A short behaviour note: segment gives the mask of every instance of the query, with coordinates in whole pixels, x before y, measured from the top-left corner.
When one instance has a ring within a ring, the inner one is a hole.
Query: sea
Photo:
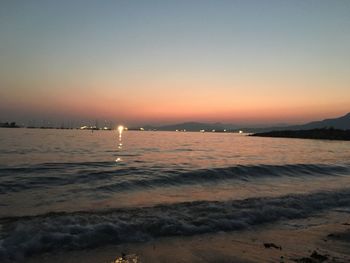
[[[56,130],[52,129],[4,129],[0,130],[0,262],[22,261],[32,256],[47,253],[98,248],[102,246],[135,242],[145,242],[163,237],[190,236],[202,234],[245,230],[260,225],[313,216],[325,211],[337,208],[350,210],[350,142],[338,141],[251,137],[246,134],[203,132],[123,131]]]

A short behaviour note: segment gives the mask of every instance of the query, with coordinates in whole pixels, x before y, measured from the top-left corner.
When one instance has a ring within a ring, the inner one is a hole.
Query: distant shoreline
[[[199,133],[228,133],[241,134],[246,133],[239,130],[206,130],[208,131],[200,130],[172,130],[152,129],[130,128],[126,130],[128,131],[149,132],[173,132],[186,133],[186,132],[190,133],[194,132]],[[20,128],[24,129],[43,130],[72,130],[93,131],[115,131],[118,129],[114,128],[83,128],[77,127],[73,128],[61,127],[45,127],[20,126],[12,127],[4,126],[0,126],[0,128]]]
[[[325,128],[321,129],[301,130],[293,130],[271,131],[269,132],[255,133],[248,136],[265,137],[288,138],[290,138],[311,139],[330,140],[339,140],[350,141],[350,130],[345,130],[329,128]]]

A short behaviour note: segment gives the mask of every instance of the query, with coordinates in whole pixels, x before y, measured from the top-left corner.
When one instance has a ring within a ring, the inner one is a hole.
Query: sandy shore
[[[184,237],[162,238],[147,243],[127,244],[105,247],[89,250],[62,252],[54,254],[45,254],[30,259],[25,262],[32,263],[37,262],[64,263],[90,263],[94,262],[109,263],[123,254],[136,254],[142,262],[238,262],[350,262],[350,211],[335,210],[312,218],[285,221],[274,224],[262,225],[249,230],[226,233],[221,233]]]

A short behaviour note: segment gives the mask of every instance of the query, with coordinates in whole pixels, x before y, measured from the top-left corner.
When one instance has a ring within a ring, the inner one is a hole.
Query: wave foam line
[[[3,176],[0,176],[0,194],[36,189],[70,185],[87,184],[91,185],[92,182],[98,182],[98,187],[89,190],[108,192],[132,190],[146,188],[213,183],[228,180],[252,181],[256,179],[267,177],[277,177],[288,176],[292,177],[309,176],[327,176],[350,175],[350,167],[346,165],[304,164],[270,165],[239,165],[231,167],[192,170],[174,169],[155,167],[117,167],[109,165],[103,166],[103,163],[92,163],[87,165],[94,168],[86,169],[87,163],[65,165],[67,164],[44,164],[38,167],[22,168],[2,168],[0,171]]]
[[[32,217],[22,217],[1,219],[0,254],[0,261],[5,262],[15,260],[20,260],[28,256],[51,251],[93,248],[109,244],[118,244],[126,242],[137,242],[144,241],[154,238],[168,236],[184,236],[223,231],[231,231],[244,229],[256,225],[288,219],[304,218],[328,209],[340,207],[348,207],[350,203],[350,188],[334,192],[321,192],[304,195],[290,195],[272,198],[253,198],[242,200],[220,201],[203,201],[180,203],[141,208],[123,209],[95,212],[54,213]]]

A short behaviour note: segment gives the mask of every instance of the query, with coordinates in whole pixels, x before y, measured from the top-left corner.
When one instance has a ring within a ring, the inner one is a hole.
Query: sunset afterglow
[[[338,1],[336,5],[330,5],[329,1],[298,1],[198,1],[106,1],[101,5],[94,1],[61,1],[49,4],[45,1],[5,1],[0,11],[0,32],[2,36],[0,74],[1,120],[13,119],[25,122],[44,119],[60,121],[75,120],[106,120],[130,124],[165,123],[194,120],[198,121],[242,123],[296,123],[345,114],[350,104],[350,72],[347,64],[350,59],[350,22],[349,17],[350,5],[349,1]]]
[[[206,262],[350,262],[350,107],[350,0],[0,0],[0,9],[0,263],[112,262],[116,263],[167,262],[199,263]]]

